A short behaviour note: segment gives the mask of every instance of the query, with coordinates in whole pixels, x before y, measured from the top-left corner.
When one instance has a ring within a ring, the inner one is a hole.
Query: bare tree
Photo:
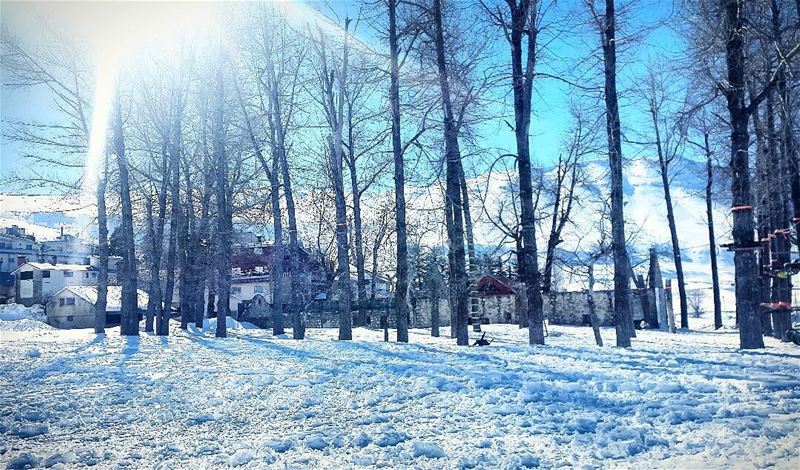
[[[122,286],[122,295],[120,312],[121,320],[121,336],[139,336],[137,273],[137,265],[133,224],[133,209],[131,199],[131,191],[129,181],[129,175],[124,136],[124,125],[122,117],[122,108],[120,92],[118,87],[115,95],[112,114],[113,146],[117,161],[119,180],[119,189],[122,206],[121,228],[123,251],[123,258],[119,272]]]
[[[609,163],[611,174],[611,205],[612,247],[614,263],[614,305],[618,347],[631,347],[631,338],[634,334],[629,292],[629,261],[625,241],[623,187],[621,136],[617,88],[617,57],[615,0],[604,0],[604,12],[597,11],[595,0],[586,0],[599,35],[604,59],[605,97]]]
[[[672,251],[679,291],[679,300],[681,311],[681,328],[688,328],[688,307],[683,266],[671,190],[671,184],[673,177],[673,164],[679,156],[682,149],[683,137],[678,126],[679,122],[671,122],[669,118],[669,102],[672,91],[665,81],[665,72],[661,70],[656,70],[654,66],[649,69],[646,77],[639,90],[646,103],[653,128],[655,146],[659,164],[658,169],[661,180],[672,247]]]
[[[451,328],[455,331],[457,344],[464,346],[469,345],[467,322],[467,279],[465,262],[464,227],[461,186],[461,157],[458,140],[458,130],[453,110],[445,48],[443,14],[441,0],[434,0],[432,8],[430,12],[433,26],[433,37],[443,113],[446,172],[446,221],[450,252],[450,296],[452,303],[451,310],[455,312],[455,321]]]
[[[341,59],[335,59],[335,54],[328,50],[327,35],[318,27],[318,36],[313,42],[319,58],[319,78],[322,94],[321,101],[330,132],[327,138],[327,149],[330,159],[330,165],[336,204],[337,282],[339,325],[339,340],[352,340],[352,322],[351,305],[352,295],[350,283],[350,265],[347,217],[343,178],[343,131],[345,116],[345,93],[349,62],[350,37],[349,28],[351,22],[350,18],[345,18],[343,31],[344,35],[341,50]]]
[[[704,109],[708,104],[691,108],[687,116],[688,121],[685,125],[685,132],[692,130],[703,138],[701,142],[689,137],[685,138],[687,142],[696,147],[702,152],[706,163],[706,181],[704,194],[706,209],[706,221],[708,229],[714,311],[714,326],[716,330],[722,327],[722,312],[717,249],[717,242],[715,233],[713,204],[714,200],[714,175],[716,167],[711,144],[711,135],[713,128],[711,113]]]
[[[540,271],[538,267],[538,251],[536,241],[536,224],[535,220],[529,136],[530,130],[532,93],[537,59],[537,45],[539,22],[539,2],[527,0],[507,1],[509,19],[501,8],[485,7],[495,23],[501,27],[511,49],[512,86],[514,97],[515,122],[514,127],[517,156],[518,179],[519,183],[521,252],[519,265],[520,277],[525,284],[527,293],[529,324],[529,344],[544,344],[544,337]]]
[[[226,144],[225,113],[225,87],[223,73],[224,66],[222,53],[220,52],[218,62],[214,66],[214,81],[210,91],[213,93],[211,119],[213,156],[215,165],[216,181],[215,190],[217,210],[216,216],[217,220],[217,256],[216,265],[218,286],[217,291],[217,316],[216,337],[227,337],[226,321],[230,313],[230,248],[232,227],[229,192],[228,161]]]
[[[749,134],[748,123],[752,114],[769,93],[778,80],[779,74],[790,59],[800,51],[800,44],[787,52],[775,69],[770,79],[759,90],[755,90],[749,102],[746,97],[746,38],[747,8],[744,0],[719,0],[719,10],[722,20],[720,25],[725,48],[726,77],[717,85],[727,102],[730,126],[733,211],[733,245],[737,248],[734,257],[736,285],[736,305],[741,349],[755,349],[764,347],[758,310],[759,287],[758,270],[755,253],[760,245],[753,238],[754,231],[753,208],[749,162]]]

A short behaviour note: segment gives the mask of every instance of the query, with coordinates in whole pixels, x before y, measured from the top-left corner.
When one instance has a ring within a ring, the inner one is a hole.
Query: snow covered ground
[[[115,328],[104,338],[85,330],[61,331],[45,326],[32,329],[28,318],[17,328],[12,320],[0,329],[0,466],[53,465],[68,469],[91,464],[101,468],[199,468],[235,466],[242,468],[349,468],[366,466],[431,468],[610,467],[709,468],[800,467],[800,348],[768,339],[766,351],[738,352],[735,330],[687,332],[673,335],[654,331],[640,331],[632,349],[595,348],[589,328],[551,326],[547,347],[526,347],[526,333],[510,325],[489,325],[487,337],[496,339],[490,347],[458,348],[448,338],[430,338],[424,330],[413,330],[408,346],[382,342],[382,332],[357,328],[353,342],[335,342],[336,330],[310,330],[306,341],[272,337],[270,332],[234,324],[227,339],[214,339],[212,329],[173,332],[171,337],[121,338]],[[607,345],[614,342],[613,329],[602,330]]]

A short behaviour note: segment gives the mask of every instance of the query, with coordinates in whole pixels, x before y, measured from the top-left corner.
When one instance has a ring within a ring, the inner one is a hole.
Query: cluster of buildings
[[[98,258],[93,245],[63,231],[53,240],[37,241],[36,237],[17,225],[0,228],[0,302],[12,301],[26,306],[44,304],[49,324],[65,328],[94,327],[94,304],[97,298]],[[109,257],[109,283],[108,320],[110,324],[119,323],[119,294],[113,294],[121,288],[115,285],[119,257]]]
[[[11,301],[28,306],[35,304],[44,304],[48,323],[59,328],[89,328],[94,326],[95,303],[97,299],[98,259],[93,245],[63,232],[53,240],[39,241],[20,226],[0,228],[0,303]],[[273,307],[279,302],[285,308],[290,301],[294,276],[305,311],[317,315],[317,326],[335,326],[339,318],[331,313],[337,300],[335,291],[336,279],[332,279],[315,256],[301,247],[298,256],[299,268],[297,273],[291,273],[290,249],[284,247],[283,272],[276,276],[271,273],[272,261],[277,252],[273,244],[254,236],[251,240],[242,239],[233,247],[231,289],[229,308],[234,318],[265,327],[272,326]],[[471,288],[469,314],[471,323],[516,323],[519,319],[521,288],[508,278],[495,275],[484,275]],[[586,294],[582,292],[554,293],[544,300],[545,316],[556,323],[569,324],[587,324]],[[121,290],[116,281],[117,267],[122,258],[110,256],[107,310],[107,320],[110,325],[119,323]],[[393,294],[390,280],[378,277],[374,279],[368,276],[366,290],[369,297],[381,308],[389,308]],[[411,327],[429,327],[431,323],[432,300],[423,297],[412,301],[410,320]],[[613,316],[613,299],[609,292],[597,291],[595,301],[601,323],[609,324]],[[444,294],[439,301],[441,326],[449,325],[449,304]],[[139,302],[140,314],[146,310],[149,295],[140,289]],[[214,288],[205,291],[206,305],[215,305]],[[350,278],[352,293],[357,291],[357,277],[353,268]],[[281,283],[282,298],[275,298],[273,286],[275,282]],[[180,297],[177,291],[170,305],[177,311]],[[139,286],[148,285],[143,280]]]
[[[286,245],[283,250],[283,273],[275,278],[281,285],[282,299],[274,299],[273,292],[272,260],[276,253],[274,244],[264,241],[260,236],[252,240],[242,241],[235,247],[231,262],[232,269],[230,307],[233,316],[240,320],[244,320],[268,328],[272,323],[272,307],[277,301],[286,306],[291,300],[293,274],[290,269],[291,263],[291,252]],[[332,287],[336,285],[336,279],[329,279],[321,263],[313,254],[301,247],[298,253],[298,270],[296,283],[300,286],[299,299],[310,308],[314,305],[336,299]],[[379,299],[385,299],[392,295],[390,281],[384,278],[367,276],[367,295]],[[350,279],[352,293],[357,292],[357,277],[353,267]],[[330,326],[325,323],[320,324],[324,326]]]
[[[36,304],[44,305],[48,323],[59,328],[93,328],[99,269],[95,246],[63,231],[54,240],[40,241],[17,225],[9,227],[0,228],[0,303],[13,302],[29,306]],[[252,240],[242,240],[234,246],[234,254],[231,260],[232,271],[229,307],[234,317],[266,326],[271,324],[272,305],[276,302],[289,303],[292,284],[291,261],[288,247],[283,252],[284,272],[274,278],[271,274],[272,258],[277,255],[274,245],[257,237]],[[319,260],[306,250],[302,248],[299,253],[299,272],[302,300],[309,303],[326,301],[333,281],[329,280]],[[116,281],[117,267],[122,258],[111,256],[109,260],[109,280],[106,312],[108,325],[118,324],[122,290]],[[390,296],[390,282],[378,277],[374,282],[369,278],[371,295],[373,285],[377,299]],[[148,304],[148,293],[140,289],[138,304],[142,314]],[[272,282],[281,282],[283,298],[274,300]],[[173,310],[178,309],[180,294],[176,291],[171,303]],[[206,300],[214,303],[214,290],[206,288]],[[357,288],[354,274],[351,280],[353,291]],[[142,280],[140,286],[148,285]]]

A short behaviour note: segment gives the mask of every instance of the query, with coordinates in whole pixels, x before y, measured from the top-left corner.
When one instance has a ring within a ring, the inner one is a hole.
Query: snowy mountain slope
[[[51,240],[59,236],[62,226],[66,233],[76,235],[82,238],[90,238],[91,233],[95,233],[93,225],[96,216],[94,206],[81,204],[76,196],[70,195],[42,195],[0,194],[0,227],[17,225],[25,229],[27,233],[35,235],[38,241]]]
[[[656,161],[642,159],[630,162],[624,167],[624,180],[626,233],[629,238],[629,251],[634,264],[643,263],[645,271],[649,247],[656,247],[662,255],[661,265],[666,277],[674,277],[674,268],[671,257],[671,243],[661,180]],[[672,197],[687,283],[701,286],[710,285],[710,257],[704,194],[706,179],[705,163],[683,162],[671,185]],[[609,182],[607,163],[593,160],[582,167],[587,182],[576,189],[572,220],[562,232],[563,243],[558,246],[560,255],[568,264],[579,265],[599,238],[601,216]],[[473,193],[483,192],[488,194],[486,211],[496,219],[501,212],[510,210],[501,204],[508,202],[507,175],[497,174],[488,179],[488,192],[486,177],[473,180]],[[730,231],[729,205],[722,196],[726,193],[723,170],[716,173],[715,191],[721,196],[714,201],[714,222],[719,244],[728,238]],[[494,246],[498,238],[498,231],[485,216],[479,219],[480,229],[476,231],[477,242],[488,247]],[[732,256],[723,250],[720,254],[720,274],[723,285],[733,281]],[[564,288],[579,289],[583,287],[584,279],[563,272],[560,276]],[[549,228],[549,219],[540,223],[538,233],[540,250],[546,245],[546,233]],[[598,272],[599,287],[610,280],[610,268],[602,265]],[[542,204],[548,204],[544,196]]]

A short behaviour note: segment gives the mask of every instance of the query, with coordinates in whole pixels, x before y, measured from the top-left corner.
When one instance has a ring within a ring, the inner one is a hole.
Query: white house
[[[72,328],[94,328],[95,316],[95,306],[99,292],[97,286],[69,286],[63,288],[54,294],[47,303],[45,310],[48,324],[55,327],[67,329]],[[122,292],[121,286],[108,286],[106,310],[106,326],[119,324]],[[146,309],[148,301],[148,294],[142,290],[138,290],[138,308],[140,317]]]
[[[39,303],[46,303],[52,295],[67,286],[96,285],[98,273],[96,269],[88,265],[66,264],[57,264],[26,262],[15,269],[12,273],[15,277],[16,287],[16,302],[28,306]]]
[[[264,298],[267,302],[272,303],[272,292],[270,276],[267,274],[259,275],[243,275],[239,276],[235,275],[231,278],[231,293],[229,305],[232,315],[237,315],[240,310],[244,309],[247,303],[255,298],[257,294]]]
[[[55,240],[49,240],[41,242],[41,253],[40,258],[42,261],[54,264],[81,264],[90,265],[93,249],[93,245],[85,242],[73,235],[63,233],[63,227],[62,232]]]
[[[33,235],[27,234],[24,228],[15,225],[0,229],[0,272],[5,273],[11,273],[21,262],[30,261],[37,261],[40,249],[40,245]]]

